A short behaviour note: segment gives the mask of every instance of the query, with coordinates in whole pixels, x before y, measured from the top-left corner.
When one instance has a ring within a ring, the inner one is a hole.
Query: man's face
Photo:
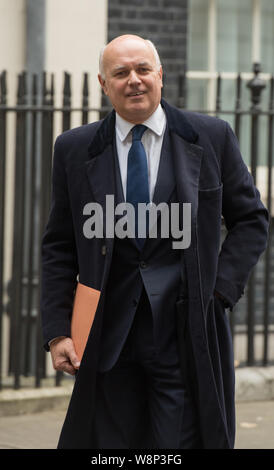
[[[109,98],[114,108],[118,114],[126,120],[135,124],[144,122],[156,109],[161,100],[162,76],[162,68],[159,69],[156,65],[155,57],[151,48],[146,42],[140,39],[130,38],[125,39],[117,38],[108,45],[104,53],[104,64],[105,78],[98,76],[101,85],[105,93]]]

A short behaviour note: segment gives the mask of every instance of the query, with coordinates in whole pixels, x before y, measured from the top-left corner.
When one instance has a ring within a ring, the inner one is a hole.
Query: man
[[[268,215],[241,156],[236,139],[228,124],[220,119],[178,110],[161,99],[162,69],[158,55],[152,43],[137,36],[125,35],[112,40],[101,53],[99,82],[115,109],[103,120],[65,132],[56,141],[53,168],[52,208],[43,240],[42,312],[45,347],[51,351],[54,367],[72,374],[77,370],[75,385],[59,442],[59,448],[233,448],[235,435],[233,354],[226,308],[232,309],[242,294],[250,272],[267,244]],[[106,195],[114,195],[116,205],[125,201],[137,208],[138,203],[166,203],[168,209],[180,204],[180,228],[185,226],[183,203],[191,204],[191,217],[188,221],[192,241],[183,249],[176,249],[173,244],[175,238],[169,226],[169,237],[162,237],[159,228],[155,238],[134,232],[135,238],[104,234],[104,238],[84,236],[83,225],[87,217],[82,210],[90,201],[99,204],[106,216]],[[70,320],[78,274],[80,283],[102,292],[80,367],[70,334]],[[227,228],[227,236],[220,249],[221,220],[222,214]]]

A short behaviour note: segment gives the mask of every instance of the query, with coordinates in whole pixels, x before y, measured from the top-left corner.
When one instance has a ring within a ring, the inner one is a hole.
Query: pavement
[[[244,402],[236,403],[236,436],[235,449],[274,449],[274,400],[272,401],[268,401]]]
[[[72,388],[72,382],[68,381],[60,387],[44,387],[40,389],[4,390],[0,392],[0,449],[56,449],[58,439],[65,416]],[[243,368],[236,371],[236,438],[235,449],[274,449],[274,366],[265,368]]]
[[[65,410],[51,410],[35,413],[27,414],[16,416],[7,416],[1,418],[0,433],[0,449],[56,449],[58,439],[65,416]],[[274,401],[267,401],[259,402],[245,402],[237,403],[236,408],[236,420],[237,424],[235,449],[274,449]]]

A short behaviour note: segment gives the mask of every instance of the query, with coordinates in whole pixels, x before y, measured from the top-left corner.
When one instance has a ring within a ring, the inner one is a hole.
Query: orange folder
[[[71,326],[71,335],[74,345],[76,353],[80,361],[81,361],[87,341],[93,322],[98,304],[100,296],[100,291],[96,290],[78,282],[75,295],[72,315]]]

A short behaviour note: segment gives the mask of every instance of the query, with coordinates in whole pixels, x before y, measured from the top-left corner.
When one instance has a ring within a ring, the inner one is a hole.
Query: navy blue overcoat
[[[259,193],[241,156],[237,140],[229,125],[223,120],[205,115],[178,110],[162,100],[169,128],[176,176],[177,193],[180,203],[191,203],[191,244],[183,253],[187,282],[187,292],[178,305],[182,363],[186,358],[198,409],[204,448],[220,449],[233,447],[235,434],[234,381],[233,353],[227,313],[221,301],[214,296],[214,288],[224,297],[231,309],[243,294],[246,283],[251,270],[267,245],[268,213],[261,201]],[[45,343],[52,338],[61,335],[70,335],[70,322],[74,293],[77,280],[102,292],[80,368],[77,374],[72,395],[58,445],[59,448],[92,448],[91,433],[95,396],[96,372],[106,288],[112,257],[113,238],[86,238],[83,233],[83,224],[87,217],[83,215],[83,207],[89,202],[98,202],[105,212],[106,194],[114,194],[113,151],[113,141],[115,129],[115,112],[113,111],[103,120],[67,131],[57,138],[54,153],[52,183],[52,203],[49,219],[42,242],[42,295],[41,302],[43,331]],[[221,247],[221,228],[222,216],[227,230],[226,237]]]

